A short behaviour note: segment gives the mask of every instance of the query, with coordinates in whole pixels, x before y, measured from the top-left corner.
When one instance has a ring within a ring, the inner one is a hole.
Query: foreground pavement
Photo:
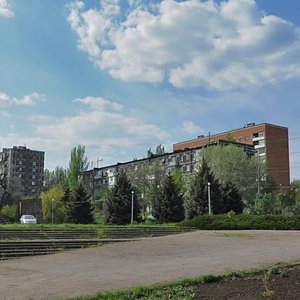
[[[28,257],[6,261],[0,261],[0,283],[1,299],[58,299],[64,297],[72,297],[81,295],[94,294],[99,291],[118,289],[151,284],[178,279],[194,277],[200,275],[212,273],[222,273],[252,268],[263,267],[279,262],[300,262],[300,231],[198,231],[164,237],[144,239],[132,242],[115,243],[93,248],[77,250],[44,256]]]

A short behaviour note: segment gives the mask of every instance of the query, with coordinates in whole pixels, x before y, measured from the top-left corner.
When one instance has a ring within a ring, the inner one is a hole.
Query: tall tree
[[[264,162],[257,157],[251,157],[241,148],[234,145],[218,145],[207,147],[203,154],[211,170],[222,185],[226,185],[229,181],[235,186],[241,195],[244,202],[249,203],[253,201],[254,196],[266,175],[266,167]]]
[[[244,205],[241,196],[236,188],[232,183],[228,182],[223,188],[222,186],[222,196],[224,204],[224,213],[231,211],[233,211],[238,214],[243,212]]]
[[[73,205],[72,201],[72,197],[71,190],[68,188],[67,187],[64,191],[63,196],[61,200],[64,205],[65,209],[65,217],[64,221],[67,223],[69,223],[73,222],[72,209],[72,205]]]
[[[76,147],[74,147],[71,151],[70,155],[69,168],[67,172],[67,178],[69,186],[71,190],[71,191],[75,191],[78,186],[80,176],[83,172],[87,170],[89,165],[88,163],[88,159],[85,155],[85,146],[79,145]]]
[[[135,221],[138,220],[139,212],[139,205],[136,199],[137,199],[135,194],[132,186],[125,173],[120,173],[117,178],[116,185],[112,189],[108,196],[108,199],[104,203],[104,210],[105,222],[109,224],[129,224],[131,220],[131,215],[132,197],[134,198],[133,205],[133,216]]]
[[[160,144],[156,146],[156,155],[163,155],[165,152],[164,146],[163,146]]]
[[[62,186],[58,184],[58,185],[53,186],[48,190],[41,193],[42,208],[43,212],[43,217],[45,221],[50,222],[52,221],[52,214],[53,212],[53,216],[54,222],[63,222],[65,217],[64,212],[64,206],[62,202],[62,200],[64,193]]]
[[[187,219],[191,219],[199,215],[203,214],[207,214],[209,210],[208,203],[208,183],[210,183],[211,209],[213,213],[222,213],[224,209],[224,205],[222,199],[221,191],[221,187],[219,183],[215,178],[208,165],[205,159],[202,159],[201,164],[199,170],[195,172],[194,176],[191,181],[185,202],[185,213]]]
[[[65,187],[67,186],[67,172],[64,168],[60,167],[57,166],[53,171],[51,171],[47,169],[44,172],[44,189],[46,190],[54,186],[59,184]]]
[[[69,205],[69,213],[68,211],[69,220],[74,223],[79,224],[89,224],[93,222],[93,219],[92,206],[88,196],[87,192],[83,186],[82,184],[79,184],[74,193],[72,199],[72,203],[68,203],[73,205]]]
[[[165,179],[155,207],[154,206],[153,214],[156,219],[160,222],[178,222],[184,220],[184,215],[183,196],[181,191],[176,184],[173,176],[169,174]]]

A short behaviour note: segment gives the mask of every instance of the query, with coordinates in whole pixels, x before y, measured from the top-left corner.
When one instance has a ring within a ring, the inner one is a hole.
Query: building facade
[[[82,180],[84,185],[88,190],[92,196],[96,196],[100,194],[101,189],[104,187],[112,187],[116,184],[117,175],[122,172],[125,172],[131,183],[141,186],[147,182],[155,182],[156,184],[160,184],[166,175],[173,172],[176,168],[181,171],[184,177],[191,175],[198,166],[198,160],[201,156],[201,154],[207,145],[203,146],[180,150],[160,155],[155,155],[145,158],[126,162],[99,168],[94,168],[85,172],[84,172]],[[244,149],[245,152],[250,156],[254,154],[254,147],[251,145],[241,143],[224,141],[223,139],[216,142],[210,143],[211,146],[220,144],[223,145],[233,144]]]
[[[255,152],[261,159],[266,161],[268,171],[277,183],[284,187],[290,187],[289,151],[288,128],[268,123],[257,124],[253,123],[249,123],[245,127],[207,136],[200,136],[195,139],[174,144],[173,149],[174,152],[181,151],[185,149],[192,149],[205,146],[212,142],[212,141],[217,142],[220,140],[233,140],[237,142],[252,145],[254,148]]]
[[[43,185],[44,165],[44,151],[39,151],[31,150],[23,146],[15,146],[12,148],[4,148],[2,152],[0,152],[1,172],[6,179],[9,188],[13,190],[18,192],[21,196],[35,196],[39,194],[42,190]]]

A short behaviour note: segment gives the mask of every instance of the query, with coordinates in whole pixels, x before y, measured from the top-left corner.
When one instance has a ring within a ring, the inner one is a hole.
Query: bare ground
[[[224,300],[228,299],[259,300],[275,299],[280,300],[298,300],[300,297],[300,265],[284,268],[277,273],[273,274],[267,274],[254,276],[243,278],[236,278],[219,282],[203,284],[199,285],[196,292],[196,300]]]
[[[143,239],[133,242],[116,243],[93,248],[64,252],[46,256],[30,257],[7,261],[0,261],[0,283],[1,299],[53,299],[90,294],[100,291],[126,288],[197,276],[210,273],[214,274],[248,269],[265,267],[278,262],[300,262],[300,232],[294,231],[197,231],[189,233],[157,238]]]

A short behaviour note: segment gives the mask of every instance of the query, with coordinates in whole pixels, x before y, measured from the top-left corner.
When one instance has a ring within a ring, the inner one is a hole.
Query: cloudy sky
[[[185,0],[144,1],[140,0],[88,0],[84,1],[68,0],[0,0],[0,148],[26,144],[27,148],[46,151],[46,167],[52,169],[56,166],[67,166],[71,149],[78,144],[85,145],[88,158],[95,163],[99,159],[99,166],[144,157],[148,149],[162,143],[169,152],[172,148],[172,143],[194,138],[198,135],[218,132],[238,128],[249,122],[267,122],[289,127],[291,172],[293,178],[300,178],[300,17],[300,1],[292,0]]]

